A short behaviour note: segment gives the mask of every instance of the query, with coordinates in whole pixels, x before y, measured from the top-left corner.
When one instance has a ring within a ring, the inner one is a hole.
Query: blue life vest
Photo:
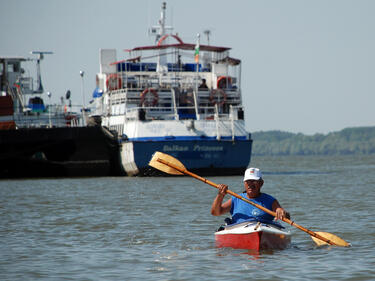
[[[272,223],[274,217],[252,205],[244,201],[232,196],[231,208],[230,212],[232,216],[232,223],[238,223],[243,221],[254,220],[263,222],[268,223]],[[246,192],[239,194],[242,197],[264,207],[272,211],[272,205],[275,200],[275,198],[265,193],[261,193],[261,195],[256,198],[249,199],[246,194]]]

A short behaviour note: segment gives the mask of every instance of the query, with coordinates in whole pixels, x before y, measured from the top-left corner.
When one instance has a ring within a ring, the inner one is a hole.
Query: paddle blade
[[[154,153],[152,158],[149,163],[149,166],[171,175],[184,175],[181,172],[165,164],[157,160],[161,159],[176,166],[180,168],[185,169],[184,165],[178,160],[175,158],[167,154],[158,151]]]
[[[317,234],[329,240],[338,246],[347,247],[351,246],[350,243],[347,242],[341,238],[331,233],[325,232],[314,232]],[[313,236],[311,236],[312,240],[318,245],[316,246],[328,245],[330,245],[329,244]]]

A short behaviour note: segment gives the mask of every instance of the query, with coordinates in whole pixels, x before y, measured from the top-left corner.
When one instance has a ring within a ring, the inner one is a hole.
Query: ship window
[[[13,72],[14,72],[14,65],[12,64],[8,64],[7,67],[7,71],[8,73]]]
[[[20,63],[18,62],[9,62],[8,65],[8,72],[20,72]]]

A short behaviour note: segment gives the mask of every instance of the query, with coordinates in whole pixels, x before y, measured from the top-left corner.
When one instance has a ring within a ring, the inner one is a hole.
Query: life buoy
[[[232,78],[228,76],[220,76],[217,81],[217,88],[223,89],[226,88],[230,88],[230,87],[232,84]]]
[[[106,81],[106,85],[108,90],[114,90],[121,89],[122,87],[122,79],[116,74],[110,74],[107,79]]]
[[[227,96],[223,89],[212,89],[210,93],[209,99],[212,105],[218,104],[220,106],[224,105],[227,99]],[[221,98],[219,97],[220,95],[221,97]]]
[[[141,101],[141,105],[150,106],[156,106],[158,102],[158,94],[156,90],[152,88],[147,88],[141,93],[140,97]],[[152,101],[153,102],[150,102],[146,100],[146,95],[150,92],[154,97]]]
[[[73,122],[73,126],[75,124],[77,124],[77,116],[69,114],[65,116],[65,121],[67,126],[71,126]]]

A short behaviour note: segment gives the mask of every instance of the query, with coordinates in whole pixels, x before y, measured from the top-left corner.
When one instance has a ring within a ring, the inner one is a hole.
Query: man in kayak
[[[212,204],[211,210],[211,214],[215,216],[219,216],[228,212],[232,214],[232,219],[231,223],[238,223],[244,221],[252,220],[272,223],[274,217],[267,213],[248,203],[233,196],[228,200],[226,202],[222,203],[227,191],[228,186],[224,184],[220,184],[218,193]],[[244,198],[248,199],[276,213],[275,220],[280,220],[283,218],[290,218],[289,213],[286,212],[275,198],[265,193],[260,192],[264,182],[262,178],[262,172],[257,168],[248,168],[245,172],[243,181],[244,183],[245,191],[240,195]]]

